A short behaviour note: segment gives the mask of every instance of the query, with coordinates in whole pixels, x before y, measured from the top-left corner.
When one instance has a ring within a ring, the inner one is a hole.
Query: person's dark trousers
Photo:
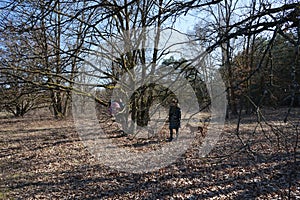
[[[173,140],[173,129],[170,128],[170,136],[169,141]]]
[[[170,136],[169,141],[173,140],[173,129],[170,129]],[[176,140],[178,137],[178,132],[179,128],[175,128],[176,132]]]

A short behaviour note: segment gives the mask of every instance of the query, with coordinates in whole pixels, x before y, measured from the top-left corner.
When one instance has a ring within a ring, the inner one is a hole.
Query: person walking
[[[173,139],[173,131],[175,128],[176,134],[176,139],[178,136],[180,126],[181,116],[181,110],[178,105],[178,100],[173,98],[169,109],[169,121],[170,137],[169,136],[168,141],[172,141]]]
[[[109,107],[109,112],[111,116],[115,118],[116,115],[120,112],[121,108],[119,103],[117,102],[119,101],[112,100]]]

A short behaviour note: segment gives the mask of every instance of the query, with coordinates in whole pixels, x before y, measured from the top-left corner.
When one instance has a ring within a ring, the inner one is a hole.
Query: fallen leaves
[[[28,126],[25,119],[0,119],[1,128],[0,139],[0,167],[1,171],[0,188],[0,197],[15,199],[272,199],[276,198],[283,199],[296,199],[300,197],[299,156],[299,150],[291,134],[289,138],[280,138],[285,140],[278,145],[278,138],[265,127],[265,133],[260,132],[252,133],[255,123],[245,123],[241,125],[240,136],[248,146],[243,146],[240,141],[235,135],[235,128],[233,123],[227,123],[222,138],[207,157],[200,158],[197,153],[201,140],[197,140],[183,156],[170,165],[152,172],[135,174],[115,170],[103,165],[100,160],[96,160],[84,146],[76,133],[72,120],[59,121],[50,119],[42,120],[30,120]],[[135,148],[135,151],[148,151],[160,147],[164,142],[153,143],[149,140],[129,140],[124,137],[116,139],[125,148]],[[138,142],[145,142],[137,148],[133,145]],[[290,126],[289,133],[295,130]],[[275,126],[281,126],[277,122]],[[267,133],[269,138],[264,137]]]

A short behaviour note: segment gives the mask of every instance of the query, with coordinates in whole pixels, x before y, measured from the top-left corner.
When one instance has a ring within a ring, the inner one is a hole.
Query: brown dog
[[[196,132],[200,131],[200,132],[203,138],[205,135],[205,134],[203,130],[203,127],[196,125],[191,125],[189,122],[188,124],[187,122],[186,127],[190,129],[191,133],[194,134]]]

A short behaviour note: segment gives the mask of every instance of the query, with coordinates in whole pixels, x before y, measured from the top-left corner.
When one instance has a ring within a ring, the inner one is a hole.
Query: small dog
[[[148,138],[156,137],[156,138],[160,139],[162,138],[163,140],[167,138],[168,133],[169,133],[167,129],[163,127],[163,128],[156,133],[155,134],[154,130],[150,129],[148,129]]]
[[[162,136],[163,141],[164,140],[168,137],[169,131],[166,129],[162,129],[159,134],[161,136]]]
[[[200,132],[203,138],[205,135],[205,134],[203,130],[203,127],[195,125],[192,125],[188,123],[187,122],[186,127],[190,129],[191,133],[194,134],[196,132],[200,131]]]

